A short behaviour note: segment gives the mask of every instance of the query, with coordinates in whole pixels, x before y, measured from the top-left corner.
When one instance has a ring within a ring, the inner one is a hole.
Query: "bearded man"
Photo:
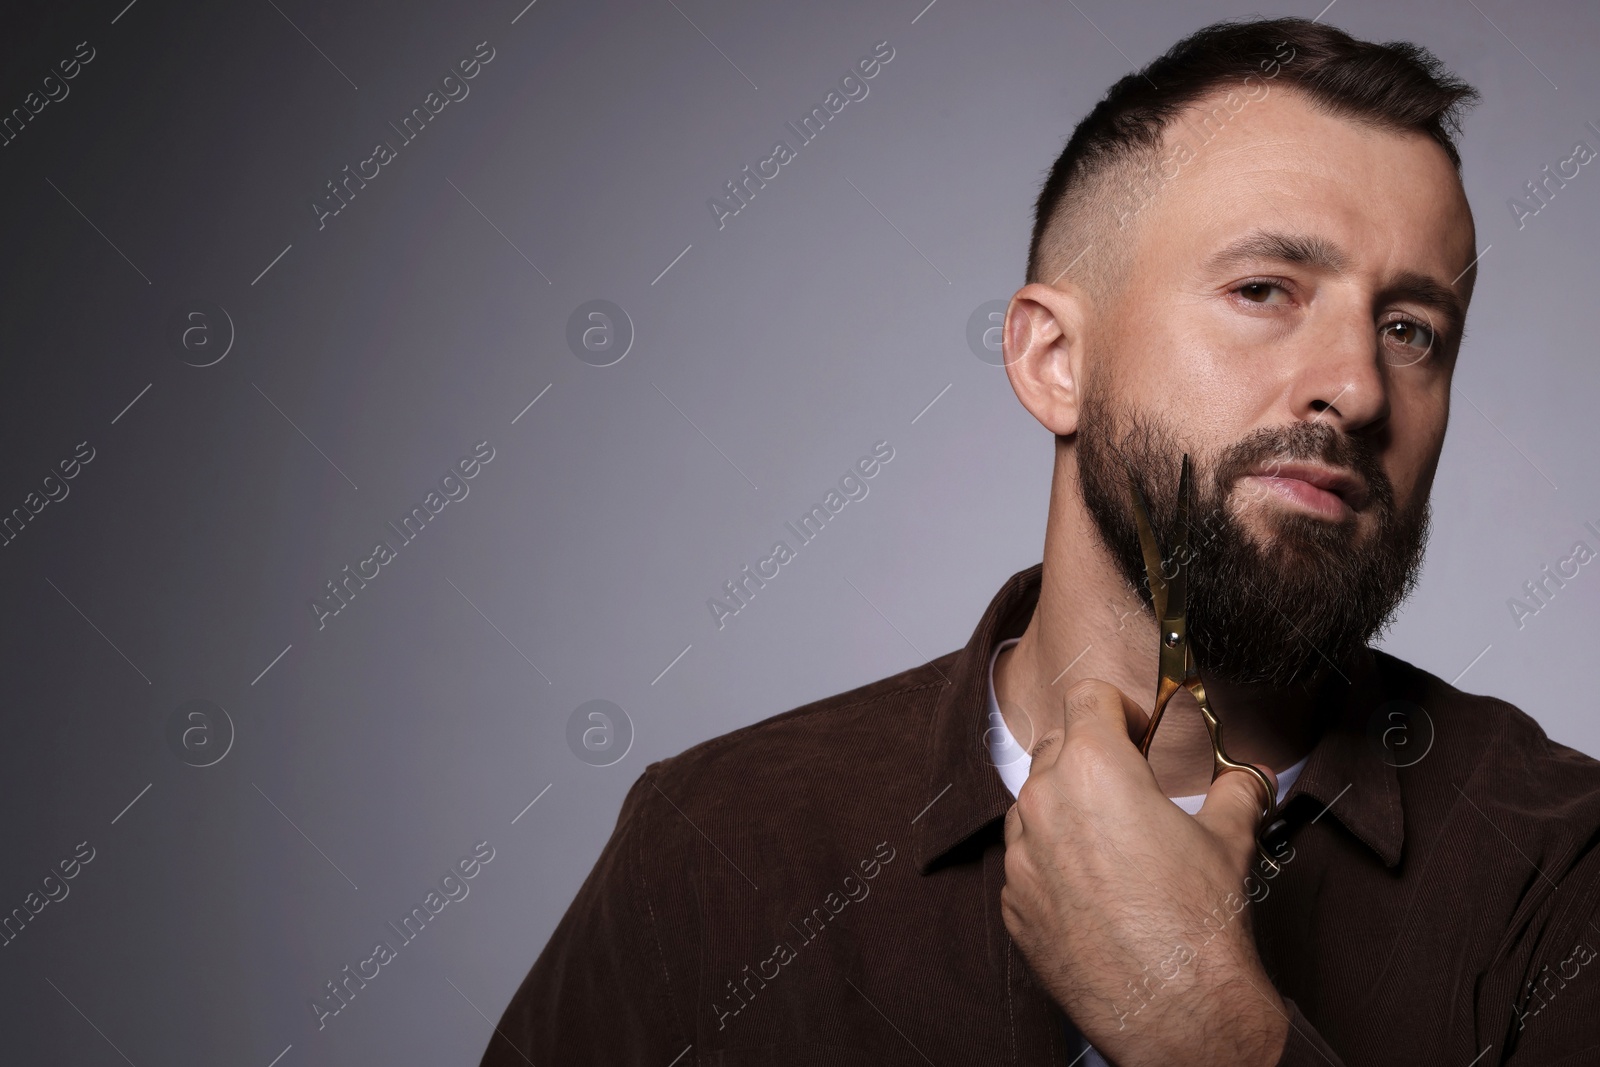
[[[1549,740],[1530,716],[1369,647],[1416,583],[1477,255],[1454,139],[1473,92],[1417,45],[1367,43],[1315,22],[1283,18],[1207,26],[1116,85],[1077,127],[1039,195],[1026,283],[1010,300],[1002,335],[1007,374],[1024,408],[1055,435],[1055,467],[1042,563],[1006,581],[961,651],[739,730],[649,766],[628,794],[611,841],[501,1020],[483,1063],[725,1064],[1556,1064],[1600,1061],[1600,967],[1584,970],[1600,941],[1600,763]],[[1264,770],[1280,801],[1270,864],[1256,859],[1264,784],[1252,773],[1214,773],[1212,744],[1192,695],[1178,692],[1146,757],[1138,749],[1155,698],[1157,635],[1128,485],[1143,493],[1160,543],[1180,543],[1178,476],[1184,454],[1194,470],[1186,559],[1188,638],[1232,756]]]

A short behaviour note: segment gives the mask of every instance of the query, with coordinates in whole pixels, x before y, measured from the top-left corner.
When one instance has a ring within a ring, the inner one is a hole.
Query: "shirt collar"
[[[1042,562],[1011,575],[991,601],[964,648],[943,659],[945,683],[936,704],[926,750],[921,784],[926,805],[913,820],[913,852],[923,874],[1004,815],[1014,801],[989,757],[987,741],[988,662],[997,642],[1023,634],[1039,601]],[[1399,862],[1403,840],[1402,808],[1396,768],[1368,738],[1368,723],[1383,701],[1388,677],[1371,649],[1365,649],[1352,666],[1342,702],[1285,798],[1283,807],[1314,821],[1326,816],[1336,819],[1390,868]],[[1302,794],[1317,803],[1294,802]]]
[[[988,756],[986,743],[988,662],[997,641],[1022,634],[1030,620],[1040,592],[1042,564],[1036,564],[1011,576],[991,601],[965,647],[946,660],[945,684],[936,704],[925,758],[922,785],[928,806],[913,819],[913,852],[924,874],[944,856],[1004,815],[1014,801]]]
[[[1391,869],[1400,862],[1404,838],[1403,806],[1396,765],[1380,743],[1386,722],[1379,719],[1387,702],[1396,696],[1397,679],[1392,669],[1400,662],[1365,647],[1349,667],[1349,687],[1342,687],[1343,701],[1313,750],[1304,770],[1283,799],[1286,808],[1303,794],[1317,803],[1296,805],[1297,820],[1318,821],[1325,815],[1336,818],[1350,833],[1365,844]]]

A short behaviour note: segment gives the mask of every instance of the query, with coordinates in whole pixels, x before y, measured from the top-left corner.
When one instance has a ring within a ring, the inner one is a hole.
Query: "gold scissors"
[[[1158,622],[1159,658],[1158,686],[1155,705],[1138,749],[1148,761],[1150,747],[1169,701],[1181,686],[1195,697],[1209,734],[1214,757],[1213,780],[1227,771],[1242,771],[1253,775],[1261,784],[1267,798],[1260,826],[1271,827],[1277,807],[1276,792],[1270,780],[1258,767],[1231,759],[1224,749],[1222,724],[1209,705],[1187,634],[1186,574],[1191,557],[1189,549],[1191,482],[1189,455],[1183,454],[1177,503],[1177,536],[1165,567],[1173,572],[1171,577],[1164,576],[1163,556],[1155,536],[1147,505],[1130,474],[1129,486],[1155,615]],[[1258,837],[1256,850],[1275,875],[1279,868]]]

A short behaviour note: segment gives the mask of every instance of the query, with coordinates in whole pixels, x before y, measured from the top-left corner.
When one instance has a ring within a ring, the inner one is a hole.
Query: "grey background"
[[[594,860],[628,786],[651,759],[960,646],[1001,580],[1040,557],[1052,442],[965,341],[969,313],[1021,285],[1032,198],[1065,137],[1111,81],[1203,23],[1252,10],[1230,3],[983,2],[836,4],[494,2],[318,5],[296,0],[215,5],[117,1],[7,13],[0,106],[10,110],[82,39],[98,54],[0,155],[5,272],[0,512],[16,506],[85,439],[97,455],[0,555],[5,726],[0,752],[0,913],[10,912],[83,840],[96,856],[0,955],[0,1040],[10,1063],[470,1063]],[[1520,629],[1506,602],[1600,521],[1593,313],[1600,176],[1592,163],[1520,230],[1505,202],[1600,123],[1600,11],[1589,3],[1464,0],[1378,5],[1342,0],[1324,17],[1363,37],[1424,42],[1483,93],[1462,146],[1484,256],[1435,495],[1436,525],[1421,586],[1383,647],[1465,687],[1516,702],[1562,742],[1600,753],[1590,680],[1600,581],[1591,565]],[[855,502],[720,631],[705,604],[880,439],[896,454]],[[307,604],[482,439],[497,456],[395,562],[320,631]],[[470,887],[319,1033],[309,1002],[482,839],[497,851]],[[896,51],[869,86],[720,232],[706,204],[883,39]],[[485,39],[496,57],[399,157],[319,232],[308,203]],[[638,332],[626,359],[599,369],[567,349],[567,317],[592,298],[624,307]],[[596,698],[620,705],[633,724],[632,748],[611,767],[588,766],[567,745],[568,716]],[[166,743],[169,718],[190,699],[225,707],[237,736],[219,763],[193,768]],[[226,308],[237,334],[227,358],[201,369],[180,361],[169,320],[199,298]]]

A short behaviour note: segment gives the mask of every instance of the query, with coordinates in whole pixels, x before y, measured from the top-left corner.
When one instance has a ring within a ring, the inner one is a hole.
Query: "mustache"
[[[1324,422],[1301,422],[1285,427],[1264,427],[1225,449],[1213,467],[1212,492],[1220,500],[1236,482],[1256,468],[1276,462],[1311,461],[1355,472],[1367,483],[1370,503],[1382,515],[1392,514],[1394,507],[1394,488],[1378,457],[1375,444],[1366,438],[1353,437]]]

